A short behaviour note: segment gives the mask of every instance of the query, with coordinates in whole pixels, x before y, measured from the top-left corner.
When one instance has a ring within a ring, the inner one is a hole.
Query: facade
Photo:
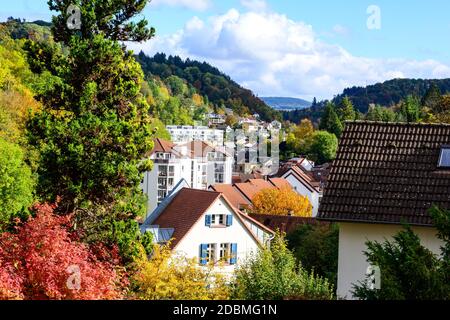
[[[338,280],[337,294],[343,298],[352,299],[352,285],[365,279],[369,265],[363,252],[367,249],[365,243],[369,240],[383,241],[391,238],[402,228],[401,224],[406,223],[419,235],[422,245],[439,255],[442,243],[436,236],[436,230],[433,226],[428,210],[433,204],[445,209],[450,209],[450,125],[428,124],[412,124],[361,122],[347,122],[341,139],[336,158],[332,165],[319,210],[318,219],[340,223],[339,239]]]
[[[212,263],[223,273],[232,273],[236,266],[252,253],[256,252],[259,248],[266,245],[273,237],[273,231],[234,208],[222,193],[187,188],[183,188],[175,194],[171,194],[170,202],[156,214],[152,214],[140,229],[144,232],[152,232],[161,245],[171,239],[171,247],[175,254],[197,259],[199,266],[205,266]]]
[[[231,183],[232,171],[232,163],[233,159],[225,153],[202,141],[196,141],[180,145],[176,145],[170,142],[160,139],[156,139],[154,148],[150,158],[154,163],[153,170],[145,173],[141,186],[143,191],[148,197],[148,212],[152,212],[165,198],[179,181],[183,179],[193,188],[206,190],[209,185],[217,183]]]
[[[299,195],[306,196],[310,202],[312,206],[312,213],[313,217],[316,217],[318,213],[319,205],[322,196],[322,192],[320,186],[320,182],[316,181],[311,174],[307,173],[303,167],[299,167],[298,165],[295,165],[291,167],[286,167],[279,171],[279,176],[287,180],[292,187]]]
[[[217,129],[211,129],[205,126],[182,126],[170,125],[165,127],[169,132],[171,136],[172,140],[175,144],[180,144],[187,143],[191,141],[204,141],[214,146],[224,146],[224,131]]]

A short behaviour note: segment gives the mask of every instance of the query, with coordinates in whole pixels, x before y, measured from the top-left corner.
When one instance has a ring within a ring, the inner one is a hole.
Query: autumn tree
[[[150,39],[154,33],[153,28],[148,28],[146,19],[136,22],[136,18],[145,7],[146,0],[79,1],[80,21],[78,30],[70,30],[66,22],[73,18],[67,9],[73,0],[49,0],[50,9],[58,13],[53,19],[52,29],[55,40],[64,45],[65,54],[50,44],[29,41],[26,46],[31,67],[35,73],[50,73],[57,81],[39,95],[44,108],[34,114],[28,123],[29,143],[40,151],[38,194],[44,200],[53,201],[61,195],[61,203],[57,210],[60,213],[76,212],[77,227],[84,229],[88,241],[105,241],[113,245],[119,236],[114,229],[115,222],[126,221],[132,233],[136,229],[132,222],[134,218],[145,213],[145,200],[139,187],[143,172],[151,169],[151,162],[142,160],[152,149],[152,137],[149,107],[140,91],[143,76],[141,68],[131,53],[118,41],[142,41]]]
[[[107,261],[101,261],[90,249],[87,245],[75,241],[76,235],[69,231],[71,223],[71,216],[56,216],[53,212],[56,207],[51,205],[38,205],[34,207],[35,215],[25,222],[17,224],[15,232],[5,232],[0,235],[0,299],[84,299],[116,299],[122,297],[122,289],[119,276],[121,270],[115,270],[114,266]]]
[[[312,206],[307,197],[298,194],[290,188],[284,188],[280,189],[272,188],[267,188],[257,193],[252,200],[252,211],[257,214],[282,215],[288,215],[306,217],[312,217]]]
[[[212,266],[206,267],[200,267],[197,260],[188,258],[184,256],[175,254],[170,248],[170,244],[162,246],[155,245],[149,260],[143,251],[140,258],[136,260],[136,272],[131,280],[133,291],[133,298],[145,300],[207,300],[216,299],[223,300],[228,298],[229,291],[224,277],[212,270]]]

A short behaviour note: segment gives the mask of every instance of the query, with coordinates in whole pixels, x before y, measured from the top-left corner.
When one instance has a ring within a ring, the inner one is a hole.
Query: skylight
[[[450,145],[446,146],[443,146],[441,149],[440,157],[439,158],[439,162],[438,166],[441,168],[449,168],[450,170]]]

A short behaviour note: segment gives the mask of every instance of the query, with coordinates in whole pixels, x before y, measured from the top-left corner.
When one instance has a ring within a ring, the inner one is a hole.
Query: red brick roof
[[[450,171],[437,168],[441,147],[450,144],[450,125],[438,124],[420,124],[386,123],[356,121],[347,123],[340,141],[336,158],[332,165],[319,210],[319,218],[326,220],[398,224],[403,222],[414,225],[432,225],[432,220],[427,210],[434,204],[446,209],[450,209]]]

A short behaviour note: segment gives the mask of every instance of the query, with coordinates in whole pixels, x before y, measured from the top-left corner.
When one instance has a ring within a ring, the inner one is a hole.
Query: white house
[[[311,174],[306,174],[305,169],[301,169],[299,166],[295,165],[293,166],[289,166],[281,169],[278,176],[287,180],[294,190],[299,194],[307,197],[310,202],[312,206],[312,213],[313,217],[316,217],[319,209],[319,204],[321,197],[320,182],[314,179]]]
[[[173,192],[161,208],[157,208],[154,213],[149,216],[141,228],[141,232],[152,232],[157,242],[163,244],[171,240],[170,244],[174,253],[183,255],[189,258],[196,258],[201,267],[213,262],[222,273],[230,273],[234,271],[235,267],[253,252],[266,245],[273,237],[273,231],[234,208],[222,193],[218,192],[184,188]]]
[[[204,141],[214,146],[224,146],[224,137],[225,131],[217,129],[212,129],[205,126],[185,126],[169,125],[165,127],[170,132],[172,142],[176,144],[181,144],[186,143],[192,141]]]
[[[176,145],[171,142],[160,139],[155,139],[154,146],[150,158],[154,164],[153,169],[145,174],[141,185],[143,192],[148,196],[148,212],[152,212],[164,199],[179,181],[183,179],[188,183],[190,187],[198,189],[206,189],[209,185],[217,183],[231,183],[232,177],[232,166],[233,158],[227,154],[208,144],[202,141],[195,141],[180,145]]]
[[[436,254],[440,254],[441,241],[436,237],[436,230],[433,226],[428,210],[434,204],[445,209],[450,209],[450,125],[428,124],[410,124],[362,122],[348,122],[341,138],[336,158],[332,165],[319,210],[318,219],[338,222],[340,227],[339,238],[338,276],[337,293],[341,298],[353,299],[353,285],[364,280],[369,266],[363,251],[367,250],[366,241],[380,241],[389,240],[402,229],[401,223],[407,223],[420,238],[422,244]]]

